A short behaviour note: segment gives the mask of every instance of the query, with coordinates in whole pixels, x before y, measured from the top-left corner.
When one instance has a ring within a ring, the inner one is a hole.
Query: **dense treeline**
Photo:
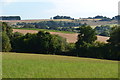
[[[58,16],[54,16],[53,19],[69,19],[74,20],[74,18],[72,18],[69,16],[62,16],[56,15]]]
[[[115,16],[111,18],[104,16],[96,15],[98,16],[93,17],[89,17],[86,19],[102,19],[99,21],[107,21],[116,20],[120,20],[120,15]]]
[[[120,20],[120,15],[116,15],[118,16],[113,17],[112,20]]]
[[[108,17],[104,16],[96,15],[98,16],[93,17],[89,17],[86,19],[102,19],[98,21],[111,21],[112,19]]]
[[[65,45],[66,47],[67,43],[65,39],[59,36],[55,35],[51,35],[50,33],[46,32],[39,31],[37,34],[32,34],[28,33],[25,35],[18,35],[18,36],[13,38],[12,41],[12,46],[13,44],[12,49],[13,47],[12,51],[17,52],[24,52],[35,53],[50,54],[60,53],[65,50]]]
[[[17,25],[19,26],[23,26],[25,28],[34,28],[47,29],[55,29],[59,27],[70,27],[77,26],[81,26],[81,23],[70,22],[66,21],[40,21],[42,22],[38,22],[32,23],[34,22],[30,23],[20,22],[22,23],[18,22]]]
[[[95,35],[96,34],[94,29],[93,29],[89,26],[83,26],[79,28],[81,29],[79,30],[81,30],[79,35],[78,36],[78,42],[77,40],[76,45],[75,52],[73,52],[77,54],[75,55],[82,57],[80,56],[85,57],[90,57],[94,58],[107,59],[120,60],[119,57],[120,57],[120,53],[119,48],[120,50],[120,45],[117,45],[120,43],[120,39],[118,34],[120,34],[120,27],[116,27],[114,28],[112,33],[111,34],[110,39],[107,41],[110,43],[103,43],[94,41],[97,39]]]
[[[102,25],[100,26],[96,26],[95,28],[97,35],[104,36],[105,36],[109,37],[110,35],[111,30],[112,32],[111,28],[112,29],[109,25]]]
[[[5,23],[1,23],[3,24],[2,27],[3,31],[2,29],[3,33],[2,31],[2,51],[5,52],[11,51],[18,52],[24,52],[35,53],[50,54],[58,54],[63,52],[64,51],[65,51],[67,45],[68,45],[66,41],[67,40],[57,35],[52,35],[48,32],[44,32],[40,31],[39,32],[35,34],[31,34],[29,33],[25,35],[22,34],[18,32],[14,33],[12,33],[12,28]]]
[[[21,17],[19,16],[0,16],[0,20],[21,20]]]
[[[85,57],[94,58],[105,59],[120,60],[119,58],[120,56],[120,50],[119,52],[120,46],[120,36],[119,38],[120,31],[120,27],[117,26],[113,28],[112,29],[111,33],[110,38],[107,43],[96,42],[97,37],[96,36],[96,32],[94,28],[93,30],[90,26],[84,25],[79,28],[79,30],[78,41],[75,43],[67,43],[65,39],[57,35],[51,35],[50,33],[46,32],[39,31],[38,33],[34,34],[26,33],[28,34],[24,35],[20,33],[16,32],[17,33],[12,33],[12,29],[5,23],[4,22],[2,27],[3,29],[3,37],[2,35],[3,41],[3,45],[2,43],[3,52],[9,51],[20,52],[44,54],[50,54],[65,55],[72,56]]]
[[[45,29],[51,30],[66,31],[74,32],[78,33],[79,32],[79,28],[72,27],[74,26],[78,26],[77,27],[84,25],[88,25],[86,24],[75,23],[60,21],[42,21],[44,22],[34,23],[27,23],[21,22],[23,23],[17,23],[18,27],[19,25],[23,27],[21,28],[30,28]],[[100,26],[96,26],[95,28],[97,35],[104,36],[110,37],[108,36],[110,36],[111,28],[109,25],[102,25]]]
[[[53,30],[64,31],[77,32],[75,28],[73,27],[77,27],[82,25],[84,24],[74,22],[62,21],[43,21],[39,22],[34,22],[30,23],[20,22],[22,23],[18,22],[14,27],[21,26],[23,28],[31,28],[44,29]]]

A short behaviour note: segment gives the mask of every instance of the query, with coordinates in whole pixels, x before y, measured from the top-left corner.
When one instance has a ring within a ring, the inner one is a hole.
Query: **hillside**
[[[79,34],[75,33],[71,33],[73,34],[68,33],[54,32],[49,32],[52,34],[56,34],[61,36],[67,39],[67,42],[71,43],[75,43],[77,40],[77,35]],[[35,30],[29,30],[17,29],[13,29],[13,32],[19,32],[24,34],[29,33],[37,33],[39,31]],[[102,42],[106,42],[107,39],[108,41],[109,37],[97,36],[98,39],[96,40]]]
[[[107,21],[100,21],[96,19],[94,19],[90,20],[92,19],[88,20],[90,19],[86,20],[76,19],[75,20],[65,19],[33,19],[29,20],[3,20],[5,21],[0,20],[0,22],[9,22],[11,24],[15,24],[19,22],[22,23],[20,22],[31,23],[45,21],[62,21],[69,22],[82,23],[82,24],[86,23],[91,26],[105,25],[113,25],[117,24],[117,20]]]
[[[94,59],[90,58],[72,57],[63,56],[51,55],[31,54],[19,53],[3,53],[2,56],[3,60],[2,61],[3,64],[2,65],[3,74],[2,77],[5,78],[118,78],[118,61],[106,60]]]
[[[33,19],[29,20],[6,20],[2,21],[1,19],[1,22],[34,22],[47,21],[72,21],[74,20],[64,19]]]

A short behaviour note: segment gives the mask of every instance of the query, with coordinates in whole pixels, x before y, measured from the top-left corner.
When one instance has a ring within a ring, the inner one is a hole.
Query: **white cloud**
[[[118,4],[119,0],[46,0],[54,4],[56,6],[52,9],[48,10],[46,10],[47,13],[51,13],[51,14],[55,15],[59,14],[57,15],[65,15],[72,16],[78,18],[82,16],[83,17],[93,16],[97,15],[101,15],[105,16],[112,17],[118,14]]]

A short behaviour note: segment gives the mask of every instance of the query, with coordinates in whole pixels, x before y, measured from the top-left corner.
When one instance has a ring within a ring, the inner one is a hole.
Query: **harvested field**
[[[98,38],[97,41],[106,42],[107,42],[107,41],[109,38],[110,37],[98,36],[96,37]]]
[[[56,32],[50,32],[51,34],[55,34],[65,38],[67,39],[67,42],[71,43],[75,43],[77,40],[77,35],[79,35],[75,33],[73,34],[64,33]]]
[[[77,35],[79,34],[76,33],[72,34],[66,33],[54,32],[50,32],[51,34],[55,34],[65,38],[67,39],[67,42],[71,43],[75,43],[77,40]],[[29,33],[37,33],[39,31],[35,30],[27,30],[17,29],[13,29],[13,32],[19,32],[24,34]],[[110,39],[108,38],[110,37],[98,36],[96,37],[98,38],[97,41],[104,42],[106,43],[106,40]]]
[[[27,30],[17,29],[13,29],[13,32],[19,32],[24,34],[29,33],[37,33],[39,31],[35,30]]]

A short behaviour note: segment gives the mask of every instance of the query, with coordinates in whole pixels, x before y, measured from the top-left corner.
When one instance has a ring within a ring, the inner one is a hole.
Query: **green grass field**
[[[15,53],[2,53],[3,64],[2,65],[3,78],[118,78],[118,62],[116,61],[108,60],[104,60],[88,58],[72,57],[65,56],[51,55],[33,54]]]
[[[32,30],[43,31],[52,32],[56,32],[67,33],[71,33],[71,34],[75,32],[66,31],[62,31],[54,30],[42,29],[30,28],[13,28],[15,29],[19,29],[28,30]]]

